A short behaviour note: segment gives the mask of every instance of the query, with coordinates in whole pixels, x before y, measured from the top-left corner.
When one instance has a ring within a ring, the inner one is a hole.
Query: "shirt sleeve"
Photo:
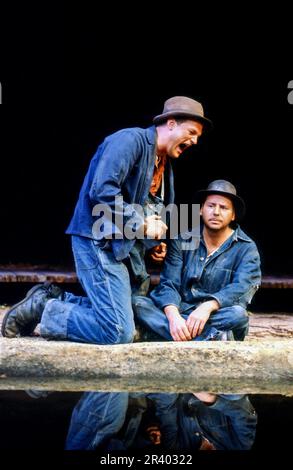
[[[229,307],[235,305],[239,305],[245,308],[251,301],[253,296],[259,287],[261,282],[260,257],[256,245],[252,242],[250,242],[245,252],[241,255],[241,259],[235,271],[234,272],[232,282],[227,285],[222,289],[215,293],[209,295],[209,298],[215,299],[219,303],[220,308]]]
[[[89,196],[93,205],[93,215],[99,217],[93,227],[95,238],[114,238],[123,238],[124,228],[126,224],[131,222],[131,226],[138,228],[143,226],[144,220],[143,213],[143,209],[138,207],[138,205],[126,203],[123,199],[122,188],[125,181],[128,177],[142,152],[141,143],[134,133],[124,131],[113,135],[105,141],[103,150],[98,161],[94,177]]]
[[[218,396],[216,402],[208,408],[217,410],[225,415],[229,420],[229,430],[230,438],[233,438],[233,449],[238,450],[249,450],[254,443],[257,423],[257,415],[247,396],[245,394],[242,399],[232,401]]]

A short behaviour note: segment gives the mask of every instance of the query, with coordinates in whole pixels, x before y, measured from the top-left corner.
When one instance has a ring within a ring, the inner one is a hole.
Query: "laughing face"
[[[172,158],[178,158],[185,150],[193,145],[197,145],[198,139],[201,135],[203,130],[203,125],[197,121],[191,120],[177,121],[174,119],[170,119],[167,121],[168,135],[168,139],[166,145],[166,151],[168,156]]]

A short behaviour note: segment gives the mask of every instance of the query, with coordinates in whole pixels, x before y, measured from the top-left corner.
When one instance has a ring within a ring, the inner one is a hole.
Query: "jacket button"
[[[204,257],[200,257],[200,261],[204,261]]]

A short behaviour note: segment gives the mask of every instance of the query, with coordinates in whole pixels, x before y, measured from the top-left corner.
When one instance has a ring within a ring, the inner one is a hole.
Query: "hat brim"
[[[212,190],[201,190],[196,193],[195,198],[195,202],[201,204],[209,195],[216,194],[221,195],[230,199],[231,199],[234,205],[235,210],[236,220],[238,221],[242,220],[244,216],[246,211],[246,207],[244,202],[243,199],[236,195],[222,191]]]
[[[169,112],[158,115],[153,118],[153,122],[154,124],[158,124],[170,118],[175,117],[179,117],[193,119],[203,124],[204,126],[205,132],[206,130],[210,130],[213,128],[213,124],[211,120],[202,116],[192,113],[185,113],[173,111],[174,112]]]

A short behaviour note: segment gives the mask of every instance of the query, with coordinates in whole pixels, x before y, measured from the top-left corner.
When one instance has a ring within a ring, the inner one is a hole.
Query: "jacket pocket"
[[[213,267],[211,270],[207,270],[205,274],[208,288],[207,287],[207,292],[214,293],[218,291],[230,283],[231,281],[233,271],[230,269]]]

